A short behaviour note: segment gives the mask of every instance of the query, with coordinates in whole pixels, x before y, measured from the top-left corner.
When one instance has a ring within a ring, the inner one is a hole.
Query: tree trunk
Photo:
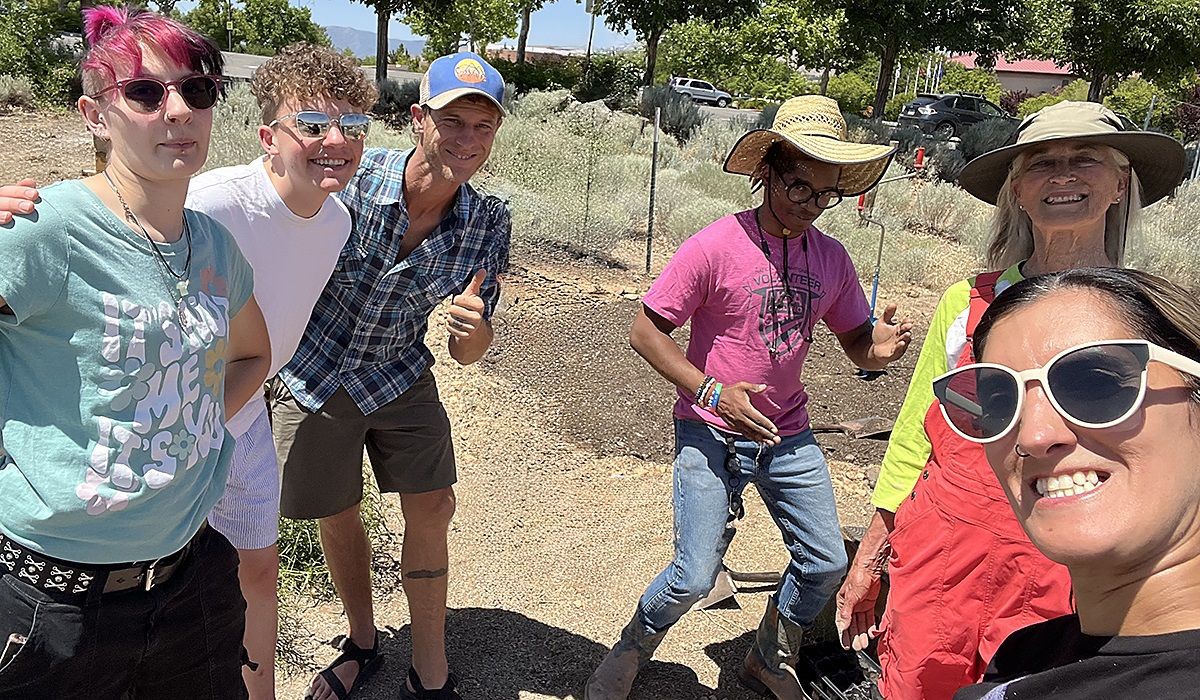
[[[889,95],[889,82],[895,68],[895,64],[899,51],[899,40],[897,35],[888,35],[881,58],[880,72],[877,81],[876,90],[871,118],[877,121],[882,120]]]
[[[652,31],[647,35],[646,44],[646,68],[642,83],[645,87],[653,85],[657,56],[658,46],[663,32],[660,28]]]
[[[519,65],[524,64],[526,60],[526,49],[528,37],[530,29],[531,13],[531,9],[528,4],[522,8],[521,15],[521,24],[518,39],[516,58],[516,63]]]
[[[820,95],[827,95],[828,87],[830,78],[831,70],[830,66],[826,66],[822,72],[820,80]]]
[[[1091,102],[1102,102],[1106,82],[1107,78],[1101,71],[1097,70],[1092,75],[1087,99]]]
[[[378,3],[376,7],[377,13],[377,36],[375,82],[380,83],[387,79],[387,73],[389,52],[388,29],[391,13],[389,9],[385,8],[384,3]]]

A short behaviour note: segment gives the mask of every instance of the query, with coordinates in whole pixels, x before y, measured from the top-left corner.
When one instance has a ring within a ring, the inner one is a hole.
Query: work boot
[[[648,662],[666,634],[666,630],[653,634],[647,634],[640,618],[640,613],[635,613],[633,618],[622,631],[620,638],[595,671],[590,676],[584,688],[583,700],[625,700],[640,668]]]
[[[762,695],[780,700],[811,700],[798,681],[795,670],[803,635],[801,627],[780,614],[773,599],[768,601],[767,608],[757,630],[754,643],[746,655],[743,667],[739,673],[739,680],[748,688]]]

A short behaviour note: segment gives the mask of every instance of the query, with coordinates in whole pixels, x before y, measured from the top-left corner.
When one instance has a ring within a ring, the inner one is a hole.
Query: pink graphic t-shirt
[[[850,331],[869,321],[869,307],[852,263],[842,244],[811,227],[804,235],[785,242],[760,230],[753,209],[719,219],[684,242],[642,300],[646,306],[678,327],[691,320],[691,334],[686,356],[696,367],[727,385],[742,381],[768,385],[764,393],[750,396],[753,405],[777,426],[781,435],[793,435],[808,429],[807,397],[801,375],[813,326],[822,320],[834,334]],[[717,429],[729,430],[722,418],[695,405],[693,393],[681,391],[673,412],[677,418],[704,421]]]

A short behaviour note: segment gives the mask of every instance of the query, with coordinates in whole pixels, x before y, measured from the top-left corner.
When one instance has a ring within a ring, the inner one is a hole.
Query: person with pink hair
[[[84,11],[88,51],[82,63],[84,92],[77,105],[89,132],[108,143],[108,168],[97,175],[44,188],[36,214],[19,214],[0,231],[0,543],[0,697],[242,698],[247,694],[242,678],[244,603],[238,584],[238,554],[205,519],[224,489],[235,444],[224,423],[262,389],[271,354],[263,318],[252,295],[253,273],[226,229],[214,219],[184,207],[190,179],[206,162],[214,106],[221,94],[221,54],[209,41],[173,20],[139,10],[99,7]]]

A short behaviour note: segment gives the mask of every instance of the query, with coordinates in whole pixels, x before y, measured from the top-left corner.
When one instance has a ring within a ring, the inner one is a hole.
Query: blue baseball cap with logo
[[[500,73],[476,53],[465,51],[451,55],[439,57],[430,64],[421,81],[419,97],[420,104],[433,109],[441,109],[455,100],[470,94],[479,94],[489,99],[504,113],[505,82]]]

